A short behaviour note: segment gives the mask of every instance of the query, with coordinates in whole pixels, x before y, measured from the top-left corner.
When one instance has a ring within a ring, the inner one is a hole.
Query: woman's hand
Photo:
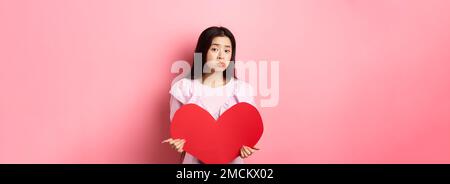
[[[251,148],[247,146],[242,146],[242,148],[240,150],[240,157],[242,158],[246,158],[253,154],[256,150],[259,150],[259,148]]]
[[[185,141],[185,139],[174,139],[171,138],[167,139],[161,142],[164,143],[169,143],[172,147],[173,148],[179,152],[180,153],[182,153],[184,151],[183,148]]]

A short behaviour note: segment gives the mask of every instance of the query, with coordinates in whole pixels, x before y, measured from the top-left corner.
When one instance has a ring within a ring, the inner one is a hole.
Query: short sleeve
[[[245,102],[250,104],[256,107],[256,104],[254,98],[255,94],[252,86],[249,84],[243,81],[238,81],[237,84],[235,95],[239,103],[240,102]]]
[[[168,91],[171,95],[170,100],[170,121],[172,121],[174,115],[177,110],[183,105],[187,103],[192,95],[190,95],[192,90],[191,89],[191,84],[192,84],[191,80],[183,78],[184,79],[179,80],[172,85],[170,90]]]
[[[183,104],[187,103],[191,95],[190,94],[190,89],[191,87],[189,79],[184,78],[174,83],[171,87],[171,88],[169,92],[174,98]]]

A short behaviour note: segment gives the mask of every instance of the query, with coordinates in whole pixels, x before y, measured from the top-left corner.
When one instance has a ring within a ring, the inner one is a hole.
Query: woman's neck
[[[223,78],[223,76],[222,72],[213,72],[215,73],[206,74],[204,75],[203,84],[213,88],[225,85],[226,82],[225,81]]]

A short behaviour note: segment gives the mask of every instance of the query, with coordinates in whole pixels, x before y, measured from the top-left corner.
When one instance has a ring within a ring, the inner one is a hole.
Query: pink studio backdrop
[[[265,132],[259,144],[261,150],[245,161],[249,163],[450,163],[450,0],[384,0],[374,1],[340,0],[276,1],[225,1],[203,0],[199,1],[97,0],[0,0],[0,163],[175,163],[179,161],[178,154],[167,145],[161,145],[161,140],[168,137],[170,81],[178,75],[170,73],[170,66],[177,60],[190,60],[200,31],[212,25],[221,25],[230,28],[236,36],[238,46],[237,60],[276,60],[280,62],[280,95],[278,107],[259,108],[265,122]]]

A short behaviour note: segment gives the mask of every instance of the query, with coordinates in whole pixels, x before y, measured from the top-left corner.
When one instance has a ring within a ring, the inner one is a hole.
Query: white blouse
[[[170,120],[171,122],[175,113],[183,104],[195,104],[201,107],[207,111],[217,120],[227,109],[240,102],[246,102],[255,106],[253,89],[247,82],[232,78],[228,83],[223,86],[213,88],[202,84],[199,79],[191,80],[192,79],[183,78],[173,84],[169,92],[171,94],[170,103]],[[185,153],[182,163],[185,164],[201,164],[200,161],[189,153]],[[243,158],[238,157],[229,164],[243,164]]]

